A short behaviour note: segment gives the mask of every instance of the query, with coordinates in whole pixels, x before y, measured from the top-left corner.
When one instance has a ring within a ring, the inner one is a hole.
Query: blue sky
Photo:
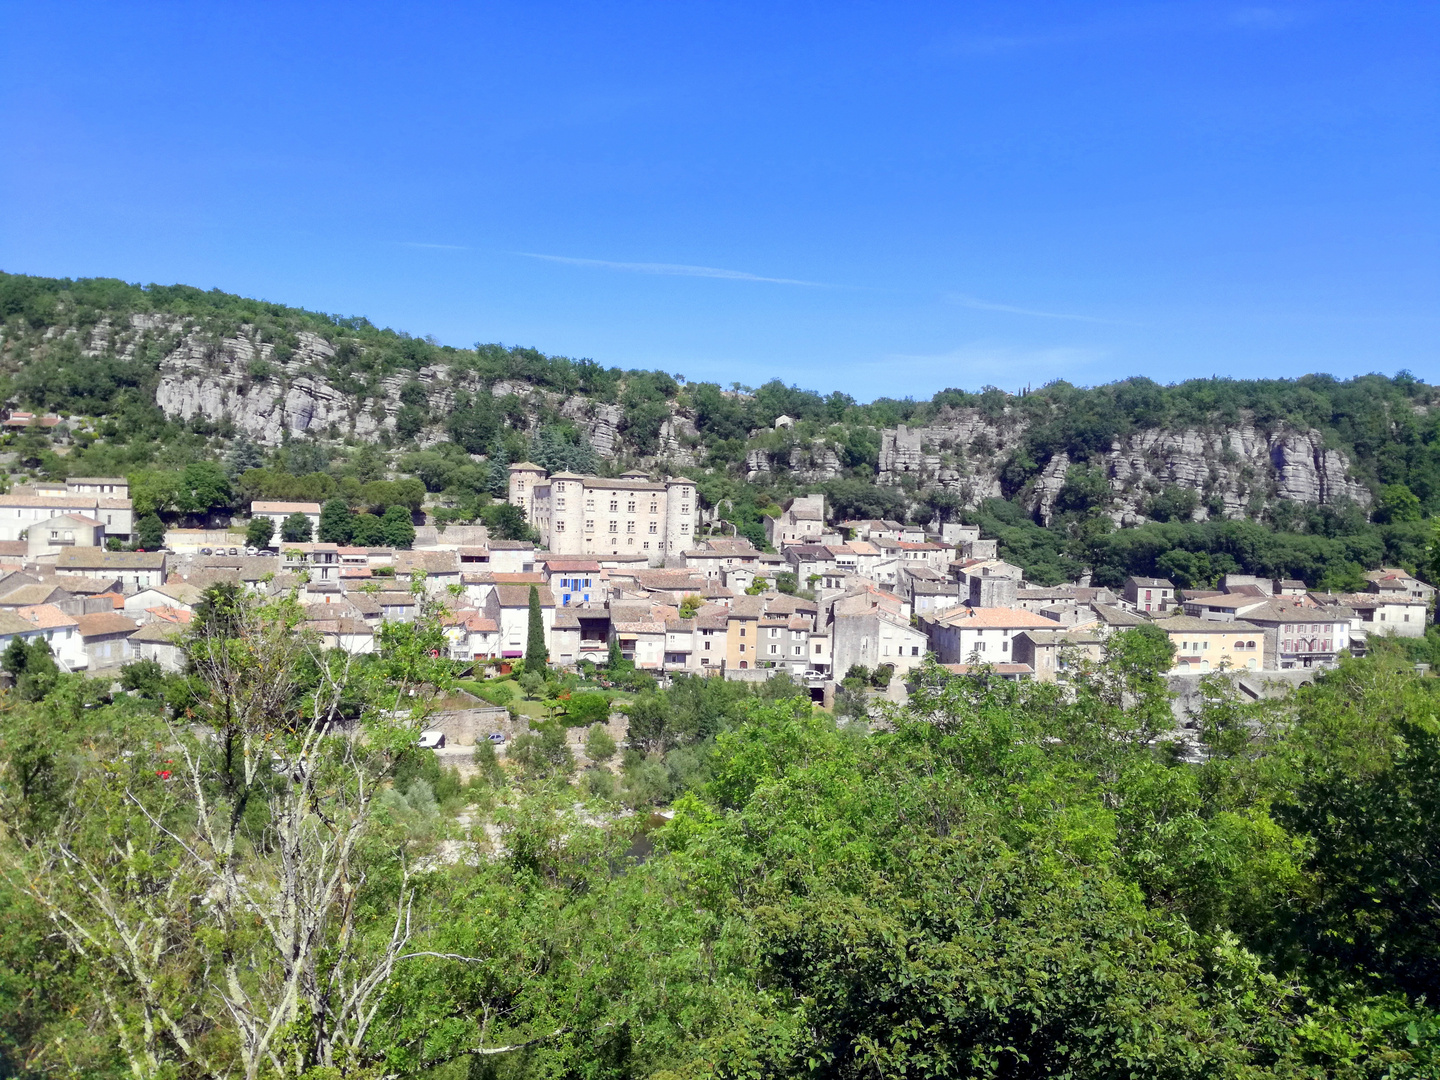
[[[926,397],[941,388],[1156,378],[1410,371],[1440,382],[1440,79],[1440,4],[1366,3],[541,4],[136,4],[113,3],[0,4],[0,270],[211,286],[371,320],[459,346],[489,340],[728,383],[778,378],[827,392]]]

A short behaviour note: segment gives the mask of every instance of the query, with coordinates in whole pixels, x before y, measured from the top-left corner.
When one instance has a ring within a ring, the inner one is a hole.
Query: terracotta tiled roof
[[[53,604],[42,604],[18,608],[16,614],[42,629],[52,629],[74,627],[78,625],[75,618],[65,613]]]
[[[942,624],[966,628],[1020,628],[1053,629],[1055,625],[1054,621],[1037,614],[1018,609],[1004,608],[959,608],[941,615],[937,621]]]

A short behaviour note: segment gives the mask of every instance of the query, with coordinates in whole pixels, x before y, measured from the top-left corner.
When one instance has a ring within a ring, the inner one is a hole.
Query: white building
[[[1021,632],[1028,630],[1056,630],[1057,622],[1037,614],[1010,608],[979,608],[967,607],[951,611],[932,619],[922,619],[922,625],[927,631],[931,648],[942,664],[970,663],[972,656],[989,663],[1012,662],[1012,639]]]
[[[251,503],[250,512],[252,520],[263,517],[272,521],[274,528],[272,544],[280,543],[282,525],[287,518],[296,513],[304,514],[310,522],[312,541],[319,524],[321,504],[312,502],[256,501]]]
[[[129,499],[88,494],[56,495],[18,493],[0,496],[0,540],[21,540],[32,526],[60,515],[77,515],[99,521],[104,527],[104,535],[128,541],[133,531],[133,510]]]
[[[645,555],[654,566],[662,564],[667,554],[679,555],[693,543],[698,504],[695,482],[682,477],[653,483],[643,472],[630,472],[615,480],[566,472],[549,476],[544,469],[530,463],[511,464],[509,501],[523,510],[530,525],[540,533],[542,545],[557,555],[592,557],[603,554]]]

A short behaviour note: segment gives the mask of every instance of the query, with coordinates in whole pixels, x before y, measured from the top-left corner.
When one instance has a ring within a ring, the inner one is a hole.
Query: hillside
[[[1330,562],[1419,561],[1415,528],[1400,528],[1440,509],[1440,391],[1403,373],[1341,381],[1320,374],[1296,380],[1196,380],[1165,387],[1142,377],[1087,390],[1060,381],[1022,396],[945,389],[927,401],[883,399],[868,403],[791,387],[778,378],[756,389],[681,382],[665,372],[622,370],[523,348],[486,344],[463,350],[345,318],[182,286],[138,286],[111,279],[64,280],[0,274],[0,399],[68,417],[75,444],[25,450],[11,468],[39,472],[122,472],[224,458],[243,494],[296,494],[357,496],[356,486],[406,474],[422,480],[441,519],[474,520],[501,487],[504,463],[532,457],[543,465],[614,472],[634,466],[696,475],[709,508],[755,537],[765,508],[800,490],[824,488],[838,514],[978,519],[1000,530],[1010,553],[1045,580],[1092,565],[1103,577],[1121,572],[1099,548],[1116,527],[1134,527],[1168,545],[1123,567],[1149,571],[1169,549],[1247,561],[1242,545],[1217,541],[1217,522],[1253,522],[1316,542],[1364,539],[1278,560],[1275,567],[1317,578]]]

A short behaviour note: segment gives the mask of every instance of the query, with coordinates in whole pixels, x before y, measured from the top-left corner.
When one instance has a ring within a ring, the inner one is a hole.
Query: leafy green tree
[[[519,735],[510,746],[507,757],[519,767],[523,778],[534,781],[548,781],[568,777],[574,772],[575,761],[566,739],[566,729],[554,720],[536,726],[536,730]]]
[[[154,470],[143,470],[130,473],[127,478],[133,510],[137,517],[163,513],[173,508],[176,501],[179,478],[174,473]]]
[[[573,727],[586,726],[608,718],[610,711],[610,704],[605,695],[597,692],[572,694],[566,713],[566,724]]]
[[[500,502],[485,508],[482,512],[481,516],[493,538],[507,540],[532,540],[535,536],[526,522],[524,513],[519,507],[507,502]]]
[[[317,535],[318,541],[326,543],[347,544],[352,540],[354,516],[345,500],[338,498],[326,501],[322,506]]]
[[[247,527],[246,534],[246,541],[248,546],[263,550],[268,547],[274,534],[274,524],[272,518],[260,516],[252,518]]]
[[[609,734],[603,724],[597,723],[587,733],[584,746],[586,757],[593,763],[602,764],[610,760],[616,752],[617,746],[614,740]]]
[[[1377,495],[1373,516],[1374,520],[1381,523],[1415,522],[1422,519],[1422,507],[1419,498],[1403,482],[1382,486]]]
[[[415,624],[390,624],[379,635],[377,662],[362,667],[309,654],[293,601],[263,603],[237,592],[209,597],[210,617],[195,619],[185,650],[200,691],[182,726],[167,727],[124,705],[97,707],[76,697],[83,679],[25,713],[30,726],[59,709],[73,740],[48,788],[53,808],[46,827],[17,838],[8,825],[33,818],[35,786],[15,785],[15,743],[7,730],[0,756],[0,802],[8,827],[1,853],[7,881],[48,914],[62,964],[84,963],[91,1021],[108,1029],[118,1075],[263,1074],[281,1063],[292,1076],[375,1058],[369,1051],[355,1057],[377,993],[383,993],[402,959],[413,889],[403,874],[376,883],[368,845],[381,826],[375,800],[414,742],[447,667],[429,656],[442,631],[427,613]],[[338,997],[298,973],[324,969],[359,992]],[[286,911],[293,932],[275,936],[255,924],[256,913]],[[275,846],[250,844],[252,820],[262,821]],[[373,937],[364,925],[369,917],[384,919],[388,929]]]
[[[229,507],[232,497],[230,481],[223,468],[215,462],[205,461],[186,465],[175,488],[174,495],[174,504],[177,509],[187,514],[200,517]]]
[[[286,517],[281,526],[281,540],[286,543],[300,543],[311,542],[313,538],[313,530],[309,517],[302,512],[297,511]]]
[[[542,608],[537,587],[532,584],[529,589],[527,643],[524,661],[527,673],[544,671],[548,662],[548,649],[546,645]]]
[[[355,514],[353,519],[351,541],[355,545],[367,547],[376,547],[386,545],[386,527],[380,518],[372,514],[366,513]]]
[[[380,525],[385,544],[391,547],[408,550],[413,546],[415,538],[415,530],[410,514],[404,506],[394,505],[388,508],[380,519]]]
[[[137,545],[147,550],[154,550],[163,546],[167,530],[163,521],[156,515],[152,513],[143,516],[136,520],[134,537]]]

